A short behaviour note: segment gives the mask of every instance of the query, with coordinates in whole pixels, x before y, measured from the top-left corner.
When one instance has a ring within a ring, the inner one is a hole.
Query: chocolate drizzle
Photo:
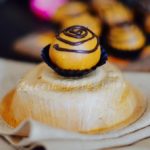
[[[83,53],[86,54],[91,53],[97,50],[99,44],[97,44],[95,48],[91,50],[86,51],[88,50],[76,50],[70,49],[60,48],[58,44],[57,44],[53,46],[56,50],[60,51],[69,52],[79,53]]]
[[[69,45],[73,46],[77,46],[89,41],[95,38],[97,38],[97,43],[95,47],[93,49],[89,50],[80,50],[70,49],[62,48],[57,44],[53,45],[53,49],[54,48],[58,51],[70,52],[79,53],[86,54],[91,53],[97,50],[98,46],[99,46],[99,42],[97,36],[91,31],[89,29],[82,26],[72,26],[62,31],[62,33],[66,36],[77,39],[81,39],[85,38],[88,34],[89,33],[91,33],[91,37],[87,39],[82,40],[78,42],[72,42],[67,40],[63,38],[59,35],[56,36],[57,40],[61,41]]]
[[[91,31],[86,28],[82,26],[72,26],[68,28],[63,31],[63,32],[66,36],[70,36],[71,37],[80,39],[86,37],[88,35],[88,31],[92,33]]]

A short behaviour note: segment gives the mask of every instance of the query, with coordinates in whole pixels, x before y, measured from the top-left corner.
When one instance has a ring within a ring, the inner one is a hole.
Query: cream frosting
[[[93,72],[87,75],[82,78],[65,78],[56,74],[56,73],[45,64],[41,63],[30,72],[21,79],[17,86],[13,97],[11,101],[11,107],[6,111],[11,111],[11,117],[7,115],[7,117],[2,115],[5,121],[14,126],[18,125],[21,122],[26,119],[31,118],[44,123],[51,125],[51,126],[81,132],[98,132],[112,129],[116,126],[122,127],[129,124],[134,121],[143,113],[144,109],[144,105],[142,102],[142,97],[139,93],[135,95],[135,92],[131,86],[125,81],[120,71],[114,66],[108,63],[98,68]],[[3,106],[3,110],[5,109]]]

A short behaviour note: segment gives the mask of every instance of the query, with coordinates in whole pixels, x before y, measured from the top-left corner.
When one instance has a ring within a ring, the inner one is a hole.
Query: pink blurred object
[[[50,20],[53,16],[59,7],[66,3],[68,0],[30,0],[30,5],[31,9],[33,12],[35,14],[42,19],[46,20]]]

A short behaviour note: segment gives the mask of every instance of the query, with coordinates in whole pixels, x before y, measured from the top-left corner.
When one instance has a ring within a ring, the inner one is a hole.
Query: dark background
[[[26,61],[31,61],[36,62],[36,60],[35,59],[20,55],[16,53],[12,52],[11,44],[18,38],[23,36],[31,32],[36,31],[47,28],[51,28],[55,30],[57,30],[58,29],[56,25],[52,23],[48,22],[42,21],[36,18],[31,12],[29,8],[29,1],[27,0],[0,0],[0,57],[9,58],[17,60]],[[131,6],[133,5],[135,0],[121,0],[125,3],[130,5]],[[89,2],[90,1],[84,0],[85,2]]]
[[[27,0],[8,0],[4,1],[1,0],[0,3],[0,46],[0,57],[10,58],[18,60],[27,61],[36,61],[31,58],[23,56],[20,55],[12,52],[11,46],[14,41],[18,38],[23,36],[31,32],[44,28],[54,28],[56,26],[51,23],[45,22],[38,19],[32,14],[29,8]]]

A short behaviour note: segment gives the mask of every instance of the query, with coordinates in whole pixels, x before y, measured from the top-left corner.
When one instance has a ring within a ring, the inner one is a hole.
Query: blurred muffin
[[[108,0],[102,2],[101,0],[99,1],[93,0],[93,5],[95,9],[99,15],[106,24],[110,26],[126,22],[131,22],[133,19],[133,15],[132,11],[127,8],[127,7],[122,4],[122,3],[111,0],[112,1],[106,1]]]
[[[62,22],[67,19],[71,17],[77,16],[83,13],[87,12],[88,8],[86,4],[81,2],[70,2],[68,3],[67,3],[59,8],[57,12],[55,14],[53,18],[54,21],[57,22]]]
[[[134,58],[139,55],[140,51],[141,52],[143,45],[144,47],[145,41],[146,41],[143,32],[135,25],[130,23],[126,23],[124,24],[112,27],[109,32],[108,35],[108,43],[110,50],[110,51],[113,55],[118,56],[124,58]]]
[[[65,20],[62,24],[63,29],[64,28],[75,25],[81,25],[86,27],[92,30],[95,34],[99,36],[100,35],[101,35],[102,28],[102,24],[100,19],[96,17],[91,15],[92,14],[86,13],[80,15],[79,16],[70,18]]]

